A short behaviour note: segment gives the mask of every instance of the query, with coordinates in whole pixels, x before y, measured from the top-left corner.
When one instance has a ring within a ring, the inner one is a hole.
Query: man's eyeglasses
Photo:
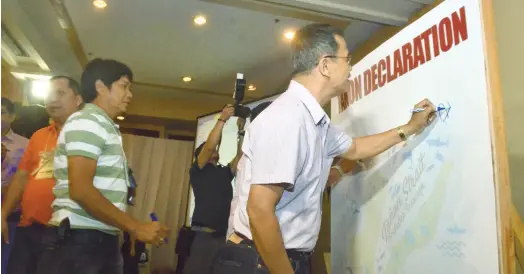
[[[326,58],[339,58],[346,59],[348,65],[351,65],[351,62],[352,56],[341,56],[330,55],[323,57]]]

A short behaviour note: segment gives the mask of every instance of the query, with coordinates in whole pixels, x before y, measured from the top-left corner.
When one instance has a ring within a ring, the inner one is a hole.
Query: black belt
[[[106,244],[111,244],[118,245],[119,241],[119,236],[110,234],[104,232],[92,229],[71,229],[67,231],[65,235],[61,235],[60,228],[56,227],[49,227],[50,233],[57,235],[63,243],[75,244],[80,245],[98,245],[103,243]]]
[[[312,254],[314,252],[312,251],[301,251],[294,249],[286,249],[287,254],[290,259],[299,260],[308,260]],[[242,234],[237,232],[232,233],[237,236],[242,240],[239,242],[235,242],[230,240],[230,242],[237,244],[244,244],[252,247],[256,247],[255,246],[253,241]]]

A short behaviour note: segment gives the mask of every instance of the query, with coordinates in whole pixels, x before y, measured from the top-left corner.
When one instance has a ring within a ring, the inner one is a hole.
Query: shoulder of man
[[[287,96],[284,98],[279,98],[276,100],[262,112],[257,117],[252,124],[250,124],[248,129],[263,130],[274,127],[280,127],[283,125],[290,125],[301,121],[303,106],[302,102],[298,100],[294,100],[293,96]]]
[[[81,110],[72,114],[67,120],[63,127],[62,132],[63,133],[74,130],[77,131],[82,131],[89,132],[93,134],[105,137],[107,133],[111,132],[111,124],[105,121],[107,119],[101,115],[91,112],[85,110]]]

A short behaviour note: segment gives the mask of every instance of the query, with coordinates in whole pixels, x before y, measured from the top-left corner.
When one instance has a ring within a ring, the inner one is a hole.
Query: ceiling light
[[[185,82],[189,82],[193,80],[192,79],[191,77],[186,77],[188,76],[184,77],[181,79]]]
[[[254,85],[249,85],[248,88],[249,91],[253,91],[257,89],[256,88]]]
[[[22,80],[32,80],[47,81],[51,79],[49,78],[53,77],[48,75],[32,74],[24,73],[12,72],[12,75],[16,78]]]
[[[116,118],[121,121],[125,119],[125,117],[123,116],[117,116]]]
[[[196,25],[202,25],[206,24],[207,21],[205,17],[200,15],[199,16],[195,16],[193,20]]]
[[[31,87],[32,95],[38,98],[44,99],[47,97],[49,90],[49,81],[47,80],[33,80],[31,83]]]
[[[94,0],[93,3],[93,5],[97,8],[102,9],[107,7],[107,3],[103,0]]]
[[[293,31],[287,31],[284,33],[284,37],[288,40],[293,40],[294,36],[295,36],[295,32]]]

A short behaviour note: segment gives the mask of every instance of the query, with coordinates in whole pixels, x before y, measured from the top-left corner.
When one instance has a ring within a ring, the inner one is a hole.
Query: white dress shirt
[[[236,185],[238,192],[237,203],[234,207],[233,226],[234,231],[252,239],[246,207],[251,184],[286,184],[286,189],[276,207],[276,216],[279,222],[284,244],[286,249],[296,249],[302,251],[310,251],[314,249],[320,228],[321,219],[322,195],[326,184],[333,158],[348,150],[353,140],[344,133],[331,126],[329,118],[317,101],[304,86],[295,81],[291,81],[288,90],[280,96],[248,127],[242,147],[243,153],[241,169],[237,171]]]

